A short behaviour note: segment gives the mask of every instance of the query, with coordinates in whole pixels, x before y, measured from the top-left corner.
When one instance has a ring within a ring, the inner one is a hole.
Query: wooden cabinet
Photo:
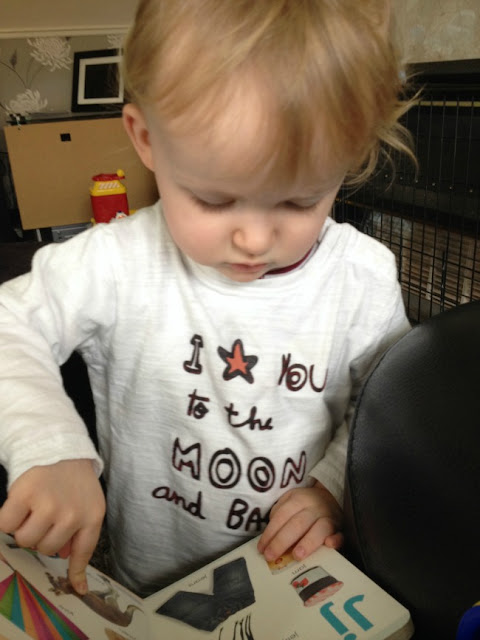
[[[5,135],[22,225],[25,230],[89,222],[92,216],[89,190],[92,176],[99,173],[115,173],[119,168],[125,172],[128,201],[131,210],[154,203],[158,197],[153,175],[140,161],[125,131],[120,117],[54,121],[5,127]]]

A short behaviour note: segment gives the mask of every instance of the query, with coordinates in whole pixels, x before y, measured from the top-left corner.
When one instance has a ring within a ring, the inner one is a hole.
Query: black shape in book
[[[234,614],[255,602],[254,590],[249,576],[245,558],[241,557],[233,561],[215,568],[213,572],[213,594],[207,594],[179,591],[175,594],[158,609],[157,613],[179,620],[199,630],[212,631],[221,623]]]

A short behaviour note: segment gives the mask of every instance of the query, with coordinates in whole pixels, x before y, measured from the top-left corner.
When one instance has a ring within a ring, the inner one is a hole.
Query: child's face
[[[270,270],[287,267],[301,260],[313,246],[331,209],[343,175],[320,175],[319,180],[324,186],[320,187],[300,178],[293,185],[278,181],[275,185],[265,182],[263,169],[252,173],[250,169],[255,158],[255,149],[261,138],[260,109],[256,99],[248,100],[244,94],[238,103],[233,99],[222,116],[199,133],[186,134],[161,126],[153,106],[141,111],[131,104],[125,107],[124,123],[143,161],[155,174],[169,231],[180,250],[199,264],[212,267],[230,279],[239,282],[249,282],[261,277]]]

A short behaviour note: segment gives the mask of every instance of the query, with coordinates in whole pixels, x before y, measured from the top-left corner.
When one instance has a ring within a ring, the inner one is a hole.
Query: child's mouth
[[[230,266],[233,271],[240,273],[245,273],[250,274],[259,272],[263,271],[268,268],[268,263],[255,264],[233,263]]]

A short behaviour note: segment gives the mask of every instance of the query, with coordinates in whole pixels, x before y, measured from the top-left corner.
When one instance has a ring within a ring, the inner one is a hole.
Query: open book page
[[[300,564],[287,553],[275,563],[267,563],[257,550],[255,539],[186,578],[144,600],[145,610],[149,612],[150,638],[173,638],[180,640],[199,640],[210,638],[217,640],[335,640],[342,637],[346,640],[405,640],[411,637],[413,630],[408,611],[335,551],[324,547]]]
[[[51,558],[35,552],[17,548],[12,537],[0,533],[0,634],[11,640],[121,640],[144,640],[148,639],[147,620],[143,608],[143,601],[100,572],[90,567],[87,572],[89,591],[85,596],[79,596],[74,593],[67,579],[68,562],[60,558]]]
[[[302,563],[296,563],[288,552],[275,563],[267,563],[256,549],[256,538],[193,574],[144,600],[139,598],[91,566],[88,570],[89,593],[83,597],[74,594],[67,580],[67,561],[16,547],[12,537],[0,533],[0,640],[159,640],[163,639],[188,640],[328,640],[408,640],[414,632],[408,611],[382,590],[334,550],[322,548]]]

